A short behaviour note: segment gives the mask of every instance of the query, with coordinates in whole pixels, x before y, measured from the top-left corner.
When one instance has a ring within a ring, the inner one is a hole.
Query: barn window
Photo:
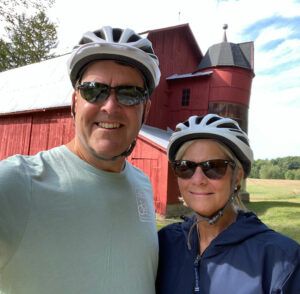
[[[190,98],[190,89],[183,89],[182,93],[182,97],[181,104],[183,106],[189,106]]]

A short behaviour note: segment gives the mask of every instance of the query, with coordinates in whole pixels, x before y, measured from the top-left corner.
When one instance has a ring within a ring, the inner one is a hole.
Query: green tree
[[[54,4],[55,0],[0,0],[0,21],[10,22],[13,21],[18,14],[16,11],[20,11],[21,9],[22,13],[24,13],[29,9],[35,13],[39,11],[44,11],[48,8],[52,6]]]
[[[260,178],[265,179],[284,179],[284,175],[283,175],[282,171],[279,166],[274,165],[270,164],[269,164],[262,166],[262,167],[260,171]]]
[[[294,180],[295,178],[294,172],[290,170],[289,169],[286,173],[285,171],[285,179],[290,180]]]
[[[300,169],[296,169],[298,170],[294,170],[295,176],[294,180],[295,179],[296,180],[300,180]]]
[[[54,55],[49,52],[56,46],[57,38],[56,26],[50,22],[44,11],[40,11],[35,15],[28,18],[23,14],[19,15],[5,28],[9,41],[5,42],[2,38],[0,41],[0,54],[1,58],[0,65],[0,71],[18,67],[37,62],[54,57]]]
[[[294,169],[292,170],[288,170],[285,174],[285,178],[291,180],[300,180],[300,169]]]
[[[263,166],[267,164],[268,162],[268,160],[267,160],[257,159],[259,160],[255,160],[252,165],[251,172],[249,176],[251,178],[260,178],[260,171],[262,167]]]
[[[255,178],[276,179],[300,179],[300,156],[289,156],[285,157],[279,158],[269,160],[267,159],[262,160],[262,159],[255,160],[252,165],[251,173],[249,177]]]

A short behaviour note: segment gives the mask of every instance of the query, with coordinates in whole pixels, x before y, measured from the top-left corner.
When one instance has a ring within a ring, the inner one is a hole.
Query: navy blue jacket
[[[194,293],[215,294],[258,294],[262,293],[267,294],[283,293],[290,294],[300,294],[300,245],[294,241],[272,230],[265,225],[252,213],[244,213],[240,212],[236,221],[214,239],[206,250],[199,257],[198,240],[196,229],[192,230],[190,251],[187,245],[187,236],[194,219],[190,218],[183,222],[169,225],[159,231],[159,243],[160,247],[158,272],[157,277],[157,294],[190,294]]]

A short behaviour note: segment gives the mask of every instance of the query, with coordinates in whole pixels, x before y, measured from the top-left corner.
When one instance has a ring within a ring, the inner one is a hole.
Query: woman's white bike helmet
[[[104,26],[99,30],[92,32],[86,32],[80,40],[78,45],[74,47],[73,51],[68,61],[68,68],[69,74],[73,87],[75,87],[76,82],[80,77],[85,66],[92,61],[101,60],[116,60],[133,66],[139,69],[145,77],[145,81],[150,95],[158,84],[160,79],[160,74],[158,58],[154,53],[151,42],[147,38],[143,38],[130,29],[125,29],[113,28],[108,26]]]
[[[198,139],[215,139],[226,145],[233,153],[241,163],[245,173],[246,178],[249,174],[251,169],[251,165],[253,161],[253,152],[249,144],[249,140],[247,134],[241,129],[236,121],[230,118],[226,118],[213,114],[208,114],[204,116],[192,116],[185,122],[177,124],[175,132],[171,136],[168,146],[168,157],[171,162],[175,160],[176,154],[181,145],[187,141]]]

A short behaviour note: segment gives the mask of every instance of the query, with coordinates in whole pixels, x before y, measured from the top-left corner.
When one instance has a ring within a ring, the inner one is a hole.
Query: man
[[[74,90],[72,97],[72,110],[75,126],[75,138],[66,145],[41,152],[34,156],[14,156],[0,162],[0,293],[19,294],[52,294],[101,293],[154,294],[155,279],[157,264],[157,239],[151,186],[148,177],[125,160],[134,147],[138,133],[148,114],[150,106],[149,96],[158,84],[160,76],[157,60],[149,40],[142,38],[131,30],[114,29],[110,27],[104,27],[98,31],[86,33],[72,53],[68,63],[69,74]]]

